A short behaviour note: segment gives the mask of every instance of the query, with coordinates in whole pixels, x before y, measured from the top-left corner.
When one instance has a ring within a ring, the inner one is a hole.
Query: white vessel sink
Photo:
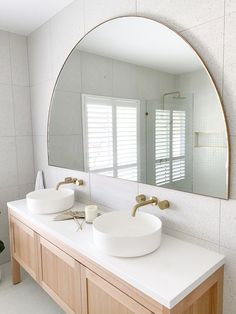
[[[46,214],[60,212],[66,210],[70,208],[74,205],[74,191],[69,189],[58,189],[60,190],[52,189],[41,189],[43,190],[39,190],[31,192],[26,195],[27,205],[28,209],[34,213],[37,214]]]
[[[120,257],[132,257],[145,255],[154,251],[160,246],[162,223],[158,217],[147,213],[137,212],[135,217],[132,217],[130,212],[125,212],[115,211],[103,215],[95,219],[93,226],[93,236],[95,245],[102,251],[107,254]]]

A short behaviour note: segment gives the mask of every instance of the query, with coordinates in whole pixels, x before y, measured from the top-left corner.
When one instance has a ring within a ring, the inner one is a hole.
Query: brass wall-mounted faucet
[[[135,217],[136,212],[138,208],[151,204],[152,204],[159,207],[159,208],[163,210],[164,209],[169,208],[170,205],[168,200],[159,201],[155,196],[150,197],[149,201],[144,194],[141,194],[137,196],[136,197],[137,204],[132,208],[132,216]]]
[[[74,184],[78,186],[82,185],[84,184],[83,180],[75,178],[69,177],[68,177],[64,179],[64,181],[59,182],[56,187],[56,190],[58,190],[61,185],[68,184]]]

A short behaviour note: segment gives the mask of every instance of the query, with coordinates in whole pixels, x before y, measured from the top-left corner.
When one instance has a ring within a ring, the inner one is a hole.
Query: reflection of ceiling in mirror
[[[161,71],[173,74],[178,74],[195,71],[201,69],[202,65],[199,59],[191,47],[180,37],[177,34],[161,24],[146,18],[134,17],[124,17],[112,20],[99,26],[90,33],[79,43],[78,48],[80,50],[115,59],[155,69]]]

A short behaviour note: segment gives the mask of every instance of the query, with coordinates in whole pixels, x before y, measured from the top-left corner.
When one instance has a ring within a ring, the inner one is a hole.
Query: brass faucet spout
[[[59,182],[56,187],[56,190],[58,190],[61,185],[68,184],[75,184],[79,186],[84,184],[83,180],[80,180],[76,178],[68,177],[64,179],[64,181]]]
[[[151,204],[156,205],[158,205],[158,199],[155,197],[153,196],[148,200],[147,201],[145,196],[145,199],[145,200],[142,200],[140,201],[135,205],[134,206],[132,209],[132,213],[131,211],[133,217],[135,217],[136,212],[138,208]],[[140,198],[143,199],[144,199],[144,198]],[[138,201],[138,198],[137,199]]]

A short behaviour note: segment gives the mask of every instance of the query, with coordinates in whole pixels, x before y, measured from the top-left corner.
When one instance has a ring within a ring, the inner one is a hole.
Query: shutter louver
[[[172,133],[172,158],[173,156],[172,165],[172,181],[175,182],[181,180],[185,178],[185,131],[186,115],[185,111],[175,111],[174,109],[172,120],[173,120]]]
[[[91,98],[91,102],[88,102],[86,106],[87,124],[87,135],[88,157],[88,165],[89,171],[93,171],[103,173],[104,169],[104,174],[109,175],[113,175],[113,170],[107,171],[110,167],[112,170],[113,164],[113,141],[112,118],[112,107],[108,105],[97,104],[95,100]]]
[[[170,160],[169,162],[170,154],[170,110],[161,110],[157,109],[155,112],[155,171],[156,185],[161,185],[166,184],[170,182]]]
[[[120,178],[137,181],[137,174],[138,176],[137,169],[137,108],[133,107],[123,106],[116,106],[117,128],[117,155],[118,177]]]
[[[109,97],[83,95],[83,109],[85,114],[84,139],[85,150],[87,153],[87,167],[89,171],[109,176],[114,176],[119,178],[137,181],[139,172],[138,167],[138,130],[139,126],[138,119],[138,110],[139,102],[135,100],[118,99]]]
[[[185,134],[186,112],[177,110],[165,110],[157,109],[155,113],[155,173],[156,185],[163,185],[185,179]]]

